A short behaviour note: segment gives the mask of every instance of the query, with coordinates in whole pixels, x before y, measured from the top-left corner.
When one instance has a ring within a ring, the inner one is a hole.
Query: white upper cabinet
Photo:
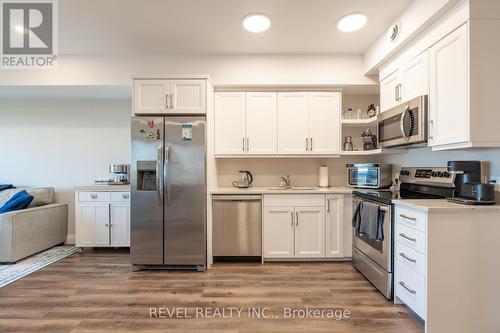
[[[427,50],[403,64],[400,70],[401,84],[401,101],[405,102],[422,95],[427,95],[429,91],[429,71],[428,52]]]
[[[278,152],[281,154],[306,154],[309,150],[309,130],[308,126],[309,118],[309,94],[306,92],[280,92],[278,95]]]
[[[398,105],[400,101],[400,88],[401,84],[400,77],[400,73],[398,69],[394,71],[380,81],[380,104],[381,112],[386,111],[391,108]]]
[[[206,114],[206,80],[172,80],[170,83],[170,109],[169,113],[188,114]]]
[[[145,114],[206,114],[206,93],[207,85],[206,80],[201,80],[187,79],[177,80],[163,79],[159,80],[155,79],[138,79],[134,81],[134,114],[138,115]]]
[[[277,93],[273,92],[246,92],[246,150],[247,154],[277,154]]]
[[[309,151],[313,154],[340,154],[340,131],[332,130],[340,127],[340,111],[341,107],[340,98],[340,93],[336,92],[311,92],[309,96]]]
[[[295,235],[295,258],[316,258],[325,256],[325,211],[324,207],[295,207],[295,224],[296,228]]]
[[[429,138],[431,146],[459,143],[469,141],[469,97],[468,86],[469,82],[468,67],[467,26],[463,25],[430,48],[430,92],[429,97],[430,119],[430,134]]]
[[[215,94],[215,154],[224,155],[229,155],[233,154],[237,155],[245,153],[246,142],[245,123],[245,92],[221,92]]]
[[[169,84],[163,80],[146,80],[134,80],[134,114],[157,114],[166,113],[169,103],[168,99],[169,97]]]

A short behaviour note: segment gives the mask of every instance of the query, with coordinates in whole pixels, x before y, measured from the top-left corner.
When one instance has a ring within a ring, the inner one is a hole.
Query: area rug
[[[8,265],[0,265],[0,288],[5,286],[32,273],[57,261],[79,251],[81,249],[77,247],[61,246],[57,246],[31,256],[25,259],[21,260],[14,264]]]

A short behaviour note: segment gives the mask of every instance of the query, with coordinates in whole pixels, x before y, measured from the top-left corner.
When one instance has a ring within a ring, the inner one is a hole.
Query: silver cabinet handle
[[[245,139],[243,136],[242,141],[242,151],[245,152]]]
[[[433,134],[434,122],[433,120],[429,120],[429,133],[428,138],[432,140],[434,138]]]
[[[122,194],[122,198],[124,199],[128,199],[129,198],[129,194]]]
[[[313,149],[313,142],[312,138],[309,138],[310,144],[310,149],[308,150],[312,151]]]
[[[330,212],[330,198],[327,198],[327,212]]]
[[[410,288],[402,281],[400,281],[399,284],[405,289],[412,294],[416,294],[416,290]]]
[[[402,218],[413,221],[416,221],[417,219],[418,218],[408,216],[404,214],[402,214],[398,215]]]
[[[418,240],[415,238],[410,237],[403,233],[400,233],[399,235],[404,238],[410,241],[415,242]]]
[[[289,212],[291,213],[291,226],[295,225],[294,224],[294,217],[293,212]]]
[[[309,151],[309,147],[308,138],[305,139],[306,145],[306,151]]]
[[[165,103],[166,109],[169,109],[169,96],[167,93],[165,96]]]
[[[96,194],[92,194],[90,195],[92,199],[97,199],[98,197],[98,195]]]
[[[249,141],[249,137],[247,137],[246,140],[246,148],[248,152],[250,149]]]
[[[300,225],[299,224],[299,212],[296,212],[296,226]]]
[[[398,254],[400,255],[400,256],[409,261],[413,263],[416,263],[416,259],[410,257],[405,254],[405,253],[402,252]]]
[[[170,108],[173,109],[174,109],[174,94],[169,95],[171,96],[170,101]]]
[[[395,92],[394,98],[395,96],[395,101],[396,101],[400,100],[398,98],[398,85],[396,85],[394,89],[395,89],[394,94]]]

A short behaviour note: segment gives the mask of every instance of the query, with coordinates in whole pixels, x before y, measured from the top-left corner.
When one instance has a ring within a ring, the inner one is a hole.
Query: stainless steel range
[[[393,232],[394,220],[392,199],[442,199],[453,196],[455,176],[447,171],[447,167],[429,168],[415,168],[403,167],[400,172],[399,179],[399,189],[393,190],[358,190],[353,192],[353,207],[354,211],[365,202],[377,204],[379,208],[379,214],[383,228],[383,240],[372,239],[366,234],[360,233],[359,229],[353,228],[353,266],[359,271],[388,299],[393,298],[393,247],[394,241]]]

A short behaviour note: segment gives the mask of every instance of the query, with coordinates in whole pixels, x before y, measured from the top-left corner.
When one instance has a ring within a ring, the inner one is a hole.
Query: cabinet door
[[[402,88],[401,86],[402,101],[407,101],[419,96],[428,94],[429,76],[429,70],[428,51],[426,50],[403,65],[401,69],[401,76]]]
[[[239,155],[245,153],[245,92],[221,92],[215,94],[215,154],[224,155]]]
[[[278,93],[278,152],[281,154],[307,154],[308,152],[307,146],[308,132],[308,93],[304,92],[285,92],[281,93]]]
[[[170,108],[169,113],[188,114],[206,114],[206,80],[192,80],[186,79],[184,80],[169,80],[170,102]]]
[[[320,258],[325,256],[325,207],[295,207],[295,258]]]
[[[169,86],[167,81],[163,80],[151,80],[134,80],[134,114],[138,115],[143,114],[159,114],[166,113],[168,105]]]
[[[310,140],[309,145],[309,149],[312,154],[340,154],[340,93],[334,92],[311,92],[309,95],[309,136]]]
[[[381,113],[395,106],[399,103],[398,98],[398,92],[401,83],[398,69],[380,81],[380,99]]]
[[[246,149],[248,154],[277,154],[277,94],[274,92],[248,92],[246,95],[246,129],[247,145]]]
[[[468,69],[468,57],[467,26],[463,25],[430,48],[430,90],[429,94],[430,122],[430,133],[429,140],[431,146],[464,142],[469,140],[469,97],[468,84],[469,80]]]
[[[87,204],[80,204],[77,206],[76,227],[76,242],[77,246],[105,246],[109,245],[109,204],[100,204],[91,203]]]
[[[111,239],[110,242],[112,246],[130,246],[130,204],[122,204],[114,203],[110,205],[110,235]]]
[[[343,195],[327,195],[326,198],[326,257],[330,257],[334,258],[343,257],[343,205],[344,207],[343,199]]]
[[[263,219],[264,227],[264,258],[294,258],[294,212],[293,207],[265,207]]]

